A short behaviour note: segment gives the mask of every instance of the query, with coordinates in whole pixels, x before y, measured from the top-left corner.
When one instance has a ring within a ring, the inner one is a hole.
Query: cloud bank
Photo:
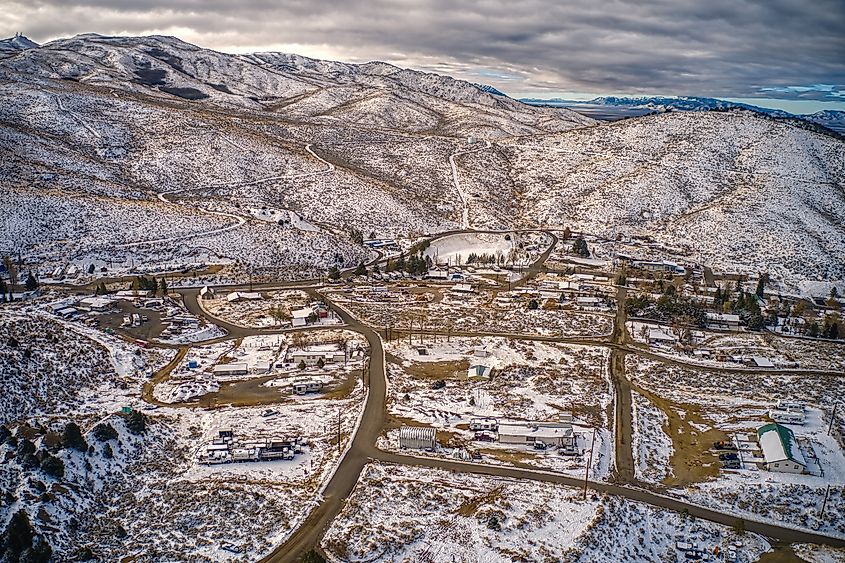
[[[841,0],[654,0],[632,1],[481,0],[462,2],[439,0],[350,1],[326,0],[249,0],[236,2],[219,0],[0,0],[0,36],[10,36],[19,31],[39,42],[91,31],[107,35],[171,34],[201,46],[228,52],[279,51],[352,62],[383,60],[401,66],[442,73],[489,84],[511,94],[555,96],[563,92],[652,93],[742,98],[757,97],[845,102],[845,3]]]

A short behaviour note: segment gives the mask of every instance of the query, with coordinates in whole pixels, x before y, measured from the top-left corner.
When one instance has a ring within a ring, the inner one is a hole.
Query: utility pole
[[[337,428],[337,442],[338,452],[340,452],[341,448],[341,412],[339,407],[338,411]]]
[[[828,484],[827,487],[822,507],[819,518],[820,520],[823,519],[824,514],[827,502],[829,497],[831,486],[832,485]]]
[[[831,435],[833,423],[834,422],[838,404],[834,404],[833,410],[831,415],[831,419],[829,425],[828,431],[827,435]]]
[[[586,502],[587,495],[587,491],[589,476],[589,472],[591,467],[593,454],[594,445],[596,433],[597,428],[594,428],[593,434],[591,442],[591,447],[587,465],[585,470],[584,491],[583,498]]]
[[[409,346],[413,345],[412,344],[412,338],[413,324],[413,320],[411,319],[409,319],[409,336],[408,334],[409,340]]]

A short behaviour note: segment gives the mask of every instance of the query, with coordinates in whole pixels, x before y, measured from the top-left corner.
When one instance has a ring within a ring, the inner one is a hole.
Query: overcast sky
[[[168,34],[207,48],[228,52],[281,51],[350,62],[379,60],[492,85],[514,97],[589,97],[595,95],[697,95],[736,99],[756,98],[762,105],[785,107],[791,111],[827,107],[845,109],[845,0],[643,0],[639,1],[565,0],[488,0],[472,1],[440,0],[289,0],[0,0],[0,35],[10,36],[19,31],[39,43],[84,32],[118,35]]]

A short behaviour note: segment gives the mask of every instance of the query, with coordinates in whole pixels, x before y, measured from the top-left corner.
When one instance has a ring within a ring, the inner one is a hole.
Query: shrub
[[[118,439],[118,433],[111,424],[105,423],[98,423],[93,430],[94,436],[100,441],[102,442],[114,439]]]
[[[128,416],[127,425],[128,430],[134,434],[139,435],[144,433],[146,429],[146,419],[142,412],[133,410],[131,414]]]
[[[80,427],[75,422],[70,422],[65,425],[62,441],[64,448],[72,448],[84,453],[88,450],[88,445],[81,433]]]
[[[49,475],[57,479],[64,478],[65,468],[63,461],[59,458],[48,453],[41,462],[41,469]]]

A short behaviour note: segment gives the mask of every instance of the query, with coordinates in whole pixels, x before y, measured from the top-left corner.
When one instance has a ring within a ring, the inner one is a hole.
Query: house
[[[111,306],[112,302],[109,298],[101,297],[88,297],[88,298],[81,299],[77,305],[80,309],[85,309],[91,311],[104,311]]]
[[[123,299],[132,299],[144,297],[148,297],[151,295],[151,291],[145,290],[121,290],[116,293],[116,297]]]
[[[650,328],[648,334],[648,341],[650,345],[659,345],[663,344],[668,345],[672,345],[677,342],[677,338],[668,332],[662,327],[658,327],[656,328]]]
[[[803,425],[805,422],[805,414],[803,410],[785,409],[770,409],[768,413],[770,418],[777,423],[782,424]]]
[[[474,356],[484,358],[489,357],[491,354],[489,350],[485,348],[477,348],[473,351]]]
[[[755,356],[750,359],[755,367],[771,369],[775,367],[774,365],[768,358],[760,356]]]
[[[64,307],[55,311],[56,315],[66,319],[72,318],[78,315],[79,311],[73,307]]]
[[[477,364],[470,366],[467,371],[467,378],[482,378],[489,379],[492,373],[492,367],[481,364]]]
[[[708,313],[706,315],[706,321],[708,328],[726,330],[731,330],[735,331],[739,330],[740,321],[740,317],[735,314]]]
[[[268,373],[271,368],[271,362],[267,361],[256,361],[252,366],[251,371],[257,374]]]
[[[292,326],[296,327],[299,326],[303,326],[307,325],[309,317],[315,313],[312,308],[304,308],[299,309],[291,311],[292,319]]]
[[[664,272],[683,275],[685,273],[685,269],[674,262],[666,261],[644,261],[636,260],[632,262],[632,267],[641,270],[653,272]]]
[[[291,384],[291,388],[294,393],[298,395],[303,395],[307,393],[315,393],[322,390],[323,384],[320,380],[299,380],[295,381]]]
[[[200,290],[199,294],[201,299],[206,300],[210,300],[215,298],[216,294],[215,290],[209,286],[203,286]]]
[[[288,359],[298,365],[300,361],[303,362],[308,366],[314,366],[322,359],[324,363],[331,363],[342,362],[346,360],[346,356],[344,350],[331,350],[327,351],[321,350],[296,350],[288,352]]]
[[[435,280],[446,281],[449,275],[447,270],[437,269],[432,269],[427,272],[425,277],[428,279]]]
[[[539,442],[546,446],[574,448],[576,444],[576,438],[571,424],[567,423],[509,423],[499,425],[498,430],[499,442],[504,444],[527,445],[533,445]]]
[[[581,308],[586,309],[600,309],[605,308],[604,300],[602,298],[589,296],[577,296],[576,299],[576,305]]]
[[[227,364],[222,364],[214,366],[213,371],[214,375],[221,375],[225,376],[238,375],[247,375],[249,372],[248,367],[246,363],[231,363]]]
[[[803,455],[799,448],[792,430],[777,423],[763,425],[757,429],[757,435],[765,462],[765,467],[768,471],[800,474],[806,470],[806,463]]]
[[[245,300],[251,301],[255,301],[260,300],[264,297],[258,292],[230,292],[226,298],[228,302],[237,302]]]
[[[436,429],[429,427],[421,427],[401,426],[400,431],[399,440],[400,448],[405,449],[435,449],[436,445]]]

